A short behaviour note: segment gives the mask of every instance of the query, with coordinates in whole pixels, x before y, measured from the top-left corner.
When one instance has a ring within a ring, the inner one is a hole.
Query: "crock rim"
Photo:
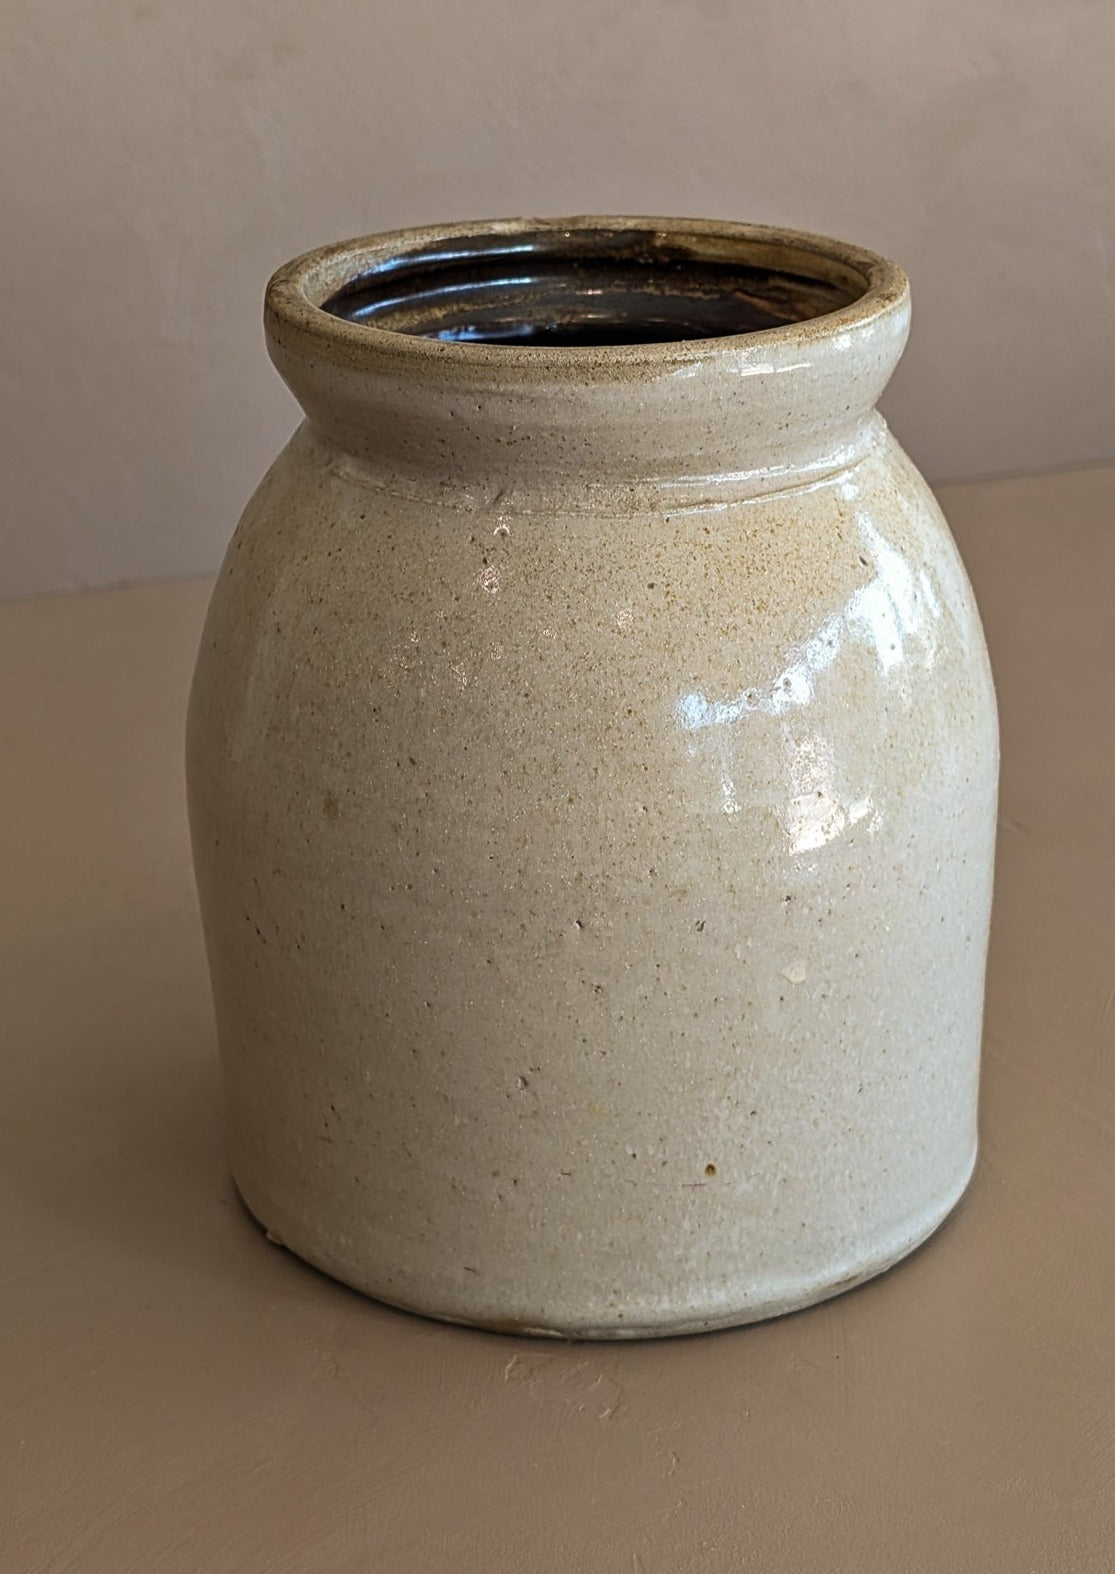
[[[745,355],[749,359],[819,348],[821,343],[868,329],[908,307],[909,285],[904,270],[883,255],[856,245],[807,231],[735,221],[665,217],[594,215],[565,217],[492,219],[397,229],[328,244],[295,257],[272,274],[265,294],[265,323],[269,340],[344,365],[391,362],[398,367],[456,369],[459,373],[554,374],[659,371]],[[374,265],[434,247],[484,239],[516,237],[549,231],[648,232],[662,238],[739,248],[740,264],[780,267],[790,274],[812,263],[820,280],[835,271],[853,274],[863,281],[863,292],[843,306],[802,320],[744,332],[687,339],[605,344],[509,344],[470,340],[442,340],[355,321],[327,310],[324,304],[371,270]]]

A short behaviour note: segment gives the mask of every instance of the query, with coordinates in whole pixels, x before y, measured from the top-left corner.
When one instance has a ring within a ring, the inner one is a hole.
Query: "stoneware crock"
[[[250,1211],[289,1249],[353,1286],[404,1308],[506,1331],[614,1338],[698,1331],[797,1309],[879,1273],[929,1236],[960,1197],[972,1171],[997,777],[997,722],[986,651],[969,584],[938,506],[874,409],[908,334],[908,283],[899,268],[870,252],[807,234],[716,221],[580,218],[467,224],[386,234],[319,250],[280,269],[266,290],[267,345],[306,417],[246,508],[214,590],[193,684],[188,731],[189,802],[197,877],[214,990],[235,1181]]]

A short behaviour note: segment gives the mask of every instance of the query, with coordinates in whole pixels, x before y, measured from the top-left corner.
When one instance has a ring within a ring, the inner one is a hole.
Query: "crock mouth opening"
[[[348,322],[442,342],[555,348],[641,345],[738,336],[811,320],[852,305],[866,294],[871,281],[843,267],[805,266],[802,258],[782,266],[748,255],[746,246],[702,245],[696,236],[645,229],[547,228],[513,234],[477,234],[397,252],[376,260],[320,303],[323,311]]]
[[[622,365],[676,363],[721,348],[776,339],[786,345],[836,335],[841,329],[862,326],[904,304],[908,288],[902,269],[873,252],[803,232],[732,222],[640,218],[508,219],[393,232],[327,247],[296,259],[277,272],[268,289],[268,316],[275,330],[334,344],[336,353],[450,357],[474,364],[552,365],[586,356]]]

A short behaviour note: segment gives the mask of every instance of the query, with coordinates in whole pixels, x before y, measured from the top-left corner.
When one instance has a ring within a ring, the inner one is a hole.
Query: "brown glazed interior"
[[[385,256],[329,296],[322,304],[324,311],[349,322],[431,339],[497,345],[576,346],[670,342],[744,334],[816,318],[851,304],[867,292],[868,280],[847,270],[828,270],[818,256],[818,277],[748,260],[745,247],[727,247],[699,236],[644,229],[552,228],[453,237]]]

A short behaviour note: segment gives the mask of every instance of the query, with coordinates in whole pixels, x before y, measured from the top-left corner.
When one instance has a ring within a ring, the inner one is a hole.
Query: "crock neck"
[[[856,462],[881,428],[873,409],[903,350],[909,323],[908,282],[899,267],[868,251],[806,233],[741,224],[668,219],[574,218],[502,221],[399,231],[335,245],[304,255],[279,270],[267,286],[265,324],[270,355],[318,434],[391,486],[416,491],[431,487],[510,507],[565,493],[573,502],[615,492],[674,506],[725,494],[758,495],[818,478]]]

